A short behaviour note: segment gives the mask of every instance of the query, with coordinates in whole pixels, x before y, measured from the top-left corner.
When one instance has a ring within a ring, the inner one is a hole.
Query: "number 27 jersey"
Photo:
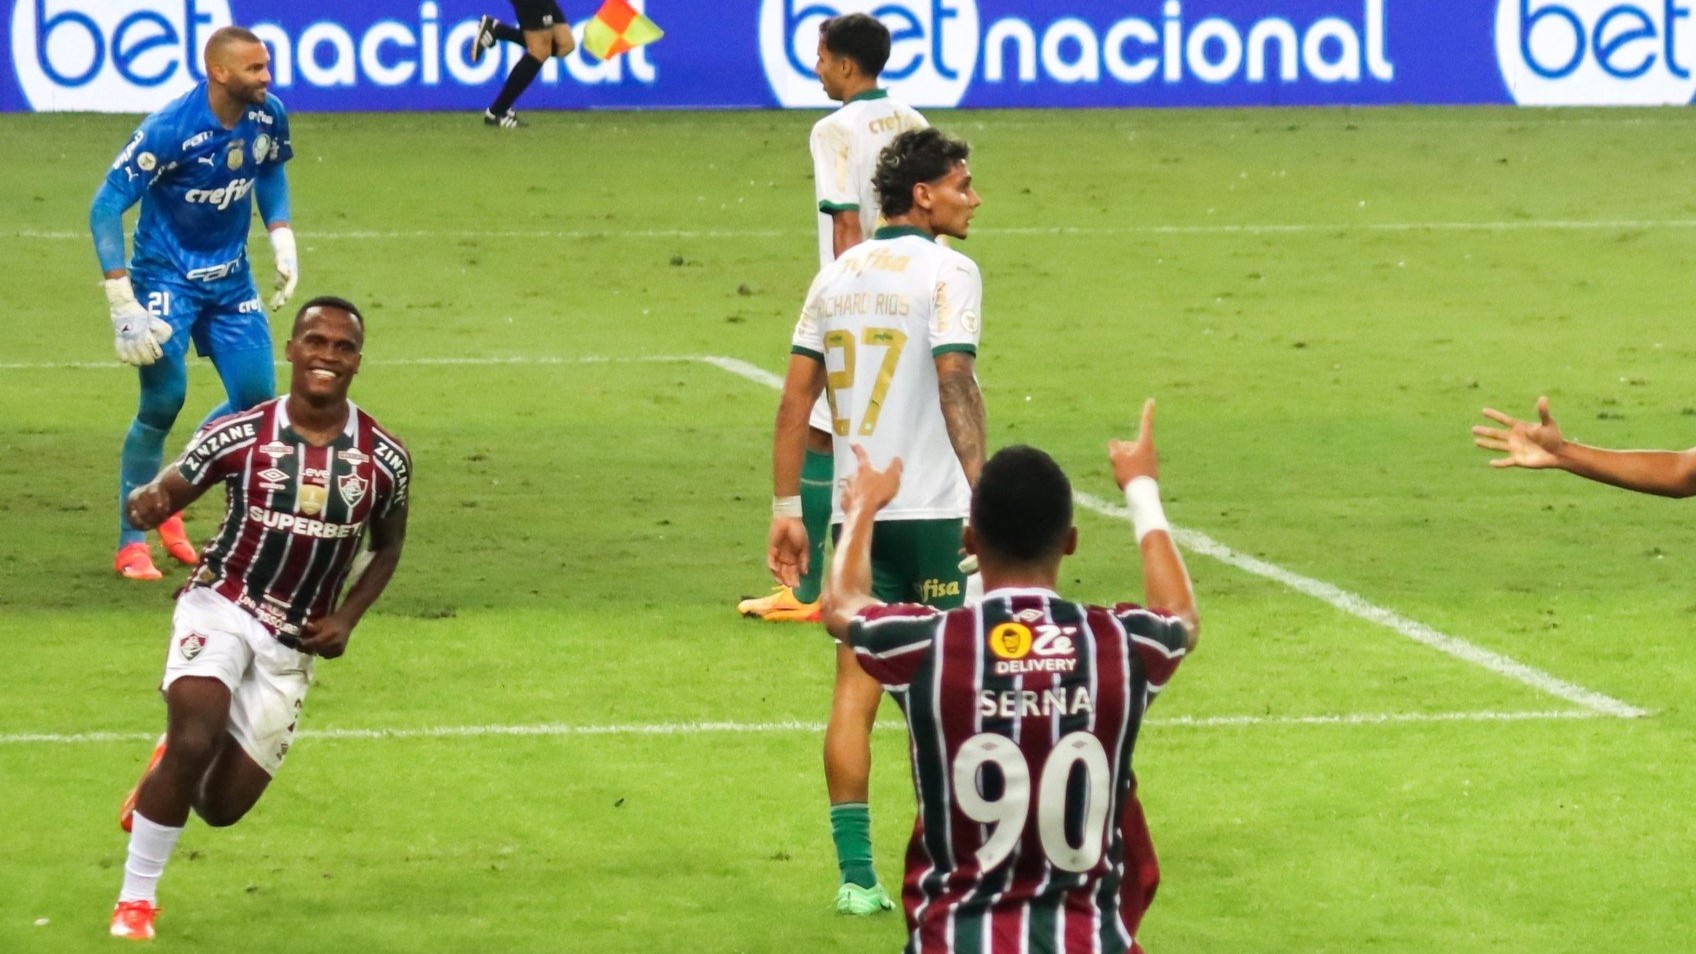
[[[942,416],[935,358],[952,351],[976,355],[981,329],[982,283],[976,263],[916,229],[884,226],[872,240],[852,247],[816,276],[792,337],[791,352],[822,361],[828,378],[825,390],[832,416],[834,460],[833,521],[841,521],[840,489],[858,468],[850,445],[863,445],[876,466],[886,466],[895,456],[904,460],[902,483],[894,500],[879,513],[878,520],[952,519],[964,516],[970,492]]]
[[[1136,950],[1134,933],[1159,877],[1133,786],[1132,754],[1143,713],[1181,663],[1188,637],[1178,619],[1126,603],[1110,609],[1067,602],[1047,589],[1002,590],[988,592],[979,606],[944,612],[917,605],[875,606],[864,611],[852,624],[850,640],[861,668],[894,693],[908,720],[918,816],[907,856],[903,900],[909,927],[908,954],[1078,952],[1106,954]]]

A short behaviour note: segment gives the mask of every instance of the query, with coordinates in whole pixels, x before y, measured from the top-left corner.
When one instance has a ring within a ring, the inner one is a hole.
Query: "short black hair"
[[[1032,446],[1016,445],[1000,450],[983,465],[970,508],[970,524],[980,549],[1009,560],[1027,564],[1059,553],[1074,522],[1071,482],[1050,455]]]
[[[968,144],[931,127],[902,132],[880,153],[873,179],[874,187],[879,196],[881,213],[886,217],[907,214],[913,206],[913,188],[917,183],[937,181],[947,175],[954,166],[966,162],[970,150]]]
[[[888,28],[875,18],[864,13],[852,13],[828,18],[820,24],[820,36],[826,49],[838,56],[844,56],[854,61],[863,73],[874,79],[880,75],[890,56],[892,41]]]
[[[357,320],[362,334],[365,330],[366,324],[365,318],[358,308],[350,301],[342,297],[331,295],[321,295],[308,300],[297,310],[291,330],[292,338],[292,328],[297,327],[304,316],[309,310],[319,307],[326,307],[333,308],[347,312]]]

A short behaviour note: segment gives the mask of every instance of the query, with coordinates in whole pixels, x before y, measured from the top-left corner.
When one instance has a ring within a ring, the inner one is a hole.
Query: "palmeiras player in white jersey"
[[[812,558],[798,497],[809,412],[821,392],[827,395],[832,421],[835,486],[852,476],[857,466],[849,443],[862,444],[881,460],[899,457],[908,462],[908,479],[899,497],[880,513],[873,553],[879,597],[890,602],[922,602],[946,608],[962,605],[966,580],[959,563],[963,517],[983,459],[986,417],[974,372],[981,327],[982,285],[977,265],[936,241],[938,235],[964,239],[980,199],[972,186],[967,145],[930,127],[901,134],[882,152],[874,179],[886,225],[822,270],[814,280],[794,332],[788,371],[774,429],[773,517],[768,538],[768,564],[779,583],[794,586]],[[882,693],[845,647],[838,646],[833,702],[823,746],[832,828],[842,878],[835,904],[841,913],[868,914],[894,906],[874,874],[869,831],[870,734]],[[839,500],[831,520],[842,520]]]
[[[1191,584],[1164,518],[1158,492],[1151,402],[1146,403],[1137,441],[1110,443],[1111,464],[1130,505],[1144,571],[1146,609],[1125,602],[1108,609],[1065,600],[1055,591],[1061,561],[1076,550],[1070,483],[1049,455],[1030,447],[1005,448],[985,463],[972,502],[965,547],[979,558],[986,593],[977,606],[946,611],[914,604],[888,606],[874,597],[875,514],[898,498],[905,482],[901,460],[877,471],[865,457],[845,493],[846,520],[825,594],[825,623],[832,635],[851,645],[862,668],[897,696],[908,724],[917,809],[903,891],[910,954],[972,951],[982,954],[1112,954],[1140,950],[1135,935],[1158,883],[1158,869],[1135,789],[1132,757],[1145,711],[1196,644],[1199,626]]]
[[[150,527],[221,483],[229,496],[225,519],[177,600],[162,686],[169,726],[138,786],[126,800],[119,821],[131,834],[122,890],[110,924],[113,936],[136,939],[153,937],[158,881],[192,810],[213,827],[231,826],[257,803],[289,749],[317,657],[339,658],[363,615],[381,594],[398,566],[406,531],[411,460],[402,443],[346,397],[360,366],[365,323],[357,308],[341,298],[321,297],[308,302],[297,315],[285,352],[292,369],[289,394],[214,422],[200,432],[179,460],[129,498],[130,519],[138,527]],[[369,545],[370,561],[343,594],[356,557]]]
[[[890,30],[875,18],[859,12],[830,18],[821,23],[815,71],[828,96],[843,105],[813,125],[810,138],[819,235],[819,265],[824,268],[853,246],[871,238],[882,220],[873,181],[880,152],[901,132],[929,125],[916,110],[895,100],[876,84],[891,51]],[[802,516],[812,545],[808,567],[795,588],[779,585],[770,595],[741,599],[737,608],[742,615],[771,621],[816,622],[819,618],[819,597],[824,566],[825,538],[829,526],[832,473],[831,413],[822,395],[811,411],[801,482]]]
[[[229,399],[207,419],[253,406],[275,394],[272,336],[247,257],[247,238],[255,197],[273,248],[278,289],[269,304],[278,309],[291,297],[299,276],[284,165],[292,156],[288,118],[279,99],[269,94],[269,58],[264,44],[247,29],[227,27],[214,31],[204,47],[205,81],[145,119],[116,159],[91,204],[90,223],[121,360],[138,368],[140,398],[121,450],[116,572],[129,579],[160,580],[143,532],[129,523],[123,510],[130,492],[160,471],[166,438],[184,404],[187,382],[185,358],[190,342],[215,365]],[[169,555],[191,565],[197,556],[175,514],[158,528]],[[133,255],[126,265],[122,215],[139,200],[142,206],[135,232]]]

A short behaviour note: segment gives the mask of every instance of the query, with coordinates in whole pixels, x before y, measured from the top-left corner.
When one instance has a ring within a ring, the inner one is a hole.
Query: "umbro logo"
[[[288,474],[278,469],[273,467],[259,473],[259,477],[266,481],[279,482],[287,479]]]

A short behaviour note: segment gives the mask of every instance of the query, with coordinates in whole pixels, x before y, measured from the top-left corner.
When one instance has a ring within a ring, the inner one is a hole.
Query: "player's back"
[[[1133,794],[1132,752],[1143,712],[1183,657],[1186,636],[1178,620],[1126,604],[1110,609],[1067,602],[1048,590],[1000,590],[987,593],[979,606],[941,613],[912,605],[869,609],[852,636],[861,667],[896,692],[908,719],[919,816],[908,855],[904,900],[911,930],[909,952],[980,950],[986,954],[1062,951],[1114,952],[1130,950],[1149,886],[1139,879],[1141,863],[1153,864]]]
[[[796,343],[810,320],[815,326],[812,347],[825,361],[839,483],[856,470],[850,444],[861,444],[880,464],[901,456],[905,474],[898,497],[880,513],[880,519],[950,519],[962,516],[964,478],[940,409],[936,357],[951,351],[977,352],[982,283],[974,262],[918,230],[885,228],[873,240],[856,245],[820,273],[810,291]]]
[[[858,211],[862,240],[870,239],[881,222],[879,199],[872,182],[880,152],[900,133],[929,125],[917,110],[889,97],[886,90],[876,89],[853,98],[815,124],[810,139],[818,180],[820,263],[825,266],[835,259],[830,211],[851,208]]]

